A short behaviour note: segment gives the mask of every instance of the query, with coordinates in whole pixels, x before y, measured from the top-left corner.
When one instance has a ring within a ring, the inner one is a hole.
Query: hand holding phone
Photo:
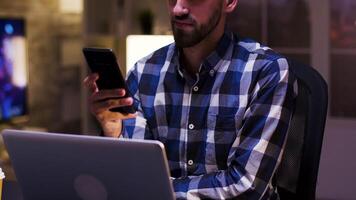
[[[99,90],[125,89],[125,94],[122,98],[132,97],[126,85],[125,81],[121,72],[115,55],[111,49],[103,48],[83,48],[83,52],[86,59],[88,65],[92,73],[96,73],[100,76],[96,83]],[[131,106],[118,107],[110,109],[110,111],[124,113],[122,114],[135,113],[135,108],[131,104]],[[109,99],[104,99],[107,100]]]

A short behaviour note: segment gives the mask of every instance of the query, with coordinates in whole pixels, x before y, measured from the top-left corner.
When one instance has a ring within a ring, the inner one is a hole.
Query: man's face
[[[169,12],[170,12],[172,29],[175,41],[177,46],[182,48],[191,47],[199,43],[205,38],[213,31],[220,21],[223,7],[222,0],[168,0]]]

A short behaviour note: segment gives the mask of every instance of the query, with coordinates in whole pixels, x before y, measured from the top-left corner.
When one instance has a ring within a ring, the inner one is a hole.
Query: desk
[[[13,181],[4,181],[2,195],[2,200],[23,200],[22,194],[19,186],[17,182]]]

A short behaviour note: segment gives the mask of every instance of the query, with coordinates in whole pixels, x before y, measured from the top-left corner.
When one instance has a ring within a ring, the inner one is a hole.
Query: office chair
[[[281,200],[315,200],[316,186],[324,129],[327,114],[328,94],[327,84],[318,72],[311,67],[302,64],[288,58],[288,62],[292,73],[296,76],[298,85],[298,95],[296,99],[296,105],[289,129],[287,141],[282,159],[274,180]]]

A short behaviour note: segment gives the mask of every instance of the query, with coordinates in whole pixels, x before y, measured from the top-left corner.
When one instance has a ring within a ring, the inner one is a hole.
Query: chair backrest
[[[292,73],[296,76],[298,85],[298,95],[296,101],[296,105],[288,133],[287,141],[279,169],[276,174],[275,181],[278,187],[278,191],[282,200],[291,200],[296,199],[311,200],[315,199],[316,184],[317,180],[319,165],[322,144],[325,124],[327,114],[328,96],[328,91],[327,84],[318,72],[311,67],[304,65],[293,60],[289,59],[288,62]]]

